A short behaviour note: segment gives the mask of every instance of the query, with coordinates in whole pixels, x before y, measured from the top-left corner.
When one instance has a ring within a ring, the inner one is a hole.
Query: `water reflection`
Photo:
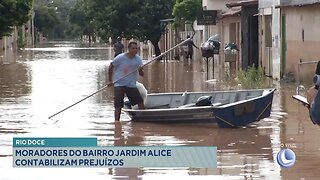
[[[31,87],[31,78],[29,72],[28,66],[26,64],[18,63],[9,63],[11,64],[7,64],[1,65],[0,78],[0,98],[7,98],[7,100],[11,100],[8,98],[17,98],[28,95],[30,93]],[[15,102],[18,103],[20,102]]]
[[[199,178],[202,174],[209,178],[220,179],[288,179],[316,177],[320,174],[315,169],[320,164],[317,160],[320,144],[316,138],[320,131],[307,119],[308,115],[307,110],[294,101],[291,97],[295,91],[295,87],[274,82],[278,91],[275,93],[271,116],[245,128],[233,129],[220,129],[212,124],[168,124],[136,123],[130,122],[128,116],[122,114],[120,123],[115,123],[113,119],[113,88],[107,88],[103,91],[51,119],[47,119],[52,114],[105,86],[107,79],[107,69],[112,57],[109,47],[84,47],[80,44],[71,42],[51,42],[41,47],[24,50],[16,63],[1,65],[0,78],[0,136],[0,166],[3,179],[24,179],[30,177],[37,179],[52,179],[63,178],[70,173],[74,174],[74,178],[79,179],[93,178],[98,179],[112,178],[117,179],[125,178],[138,179],[144,178],[156,179],[160,175],[174,176],[178,178],[186,178],[189,174],[194,178]],[[24,136],[55,137],[91,136],[98,137],[100,145],[115,146],[152,146],[156,145],[183,146],[209,146],[213,145],[218,147],[218,168],[211,169],[203,168],[118,168],[62,169],[58,168],[41,170],[35,169],[12,169],[12,138],[20,134]],[[207,77],[205,63],[193,62],[169,61],[165,63],[161,61],[152,63],[145,68],[145,77],[140,79],[150,92],[201,91],[219,89],[219,85],[206,83]],[[290,169],[284,171],[276,164],[275,157],[283,143],[293,143],[298,146],[294,150],[298,159],[296,165]]]

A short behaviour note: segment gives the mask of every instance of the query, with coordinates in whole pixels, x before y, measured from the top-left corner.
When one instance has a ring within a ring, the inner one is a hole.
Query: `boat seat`
[[[251,99],[256,97],[258,96],[250,95],[249,97],[248,95],[246,99]]]
[[[258,92],[253,91],[255,92],[249,92],[247,98],[248,99],[249,99],[261,96],[262,95],[262,91],[256,91]]]
[[[196,103],[198,99],[202,96],[212,96],[212,94],[207,93],[209,94],[195,94],[191,93],[189,94],[188,95],[185,100],[184,104],[187,104]]]
[[[191,103],[189,104],[184,105],[177,107],[180,108],[195,107],[204,107],[202,106],[198,106],[194,103]],[[219,102],[218,103],[214,103],[210,105],[207,106],[213,106],[214,107],[222,105],[225,105],[223,103]]]
[[[236,91],[235,93],[231,93],[229,99],[229,103],[233,103],[237,101],[238,94]]]
[[[238,100],[240,101],[248,99],[247,98],[247,94],[248,94],[245,90],[244,92],[240,92],[239,99]]]
[[[180,108],[185,108],[192,107],[196,107],[195,103],[192,103],[184,105],[177,107]]]
[[[173,96],[171,99],[171,101],[169,107],[172,108],[176,108],[181,106],[185,104],[188,97],[188,95],[186,92],[184,93],[180,96]]]
[[[219,105],[217,106],[228,104],[229,102],[229,100],[227,99],[220,99],[215,103],[213,103]]]
[[[189,95],[185,95],[184,102],[185,103],[177,108],[181,108],[191,107],[208,106],[212,106],[212,96],[205,95],[201,95],[197,100],[196,102],[186,104],[187,102],[190,98],[190,93]]]
[[[223,104],[219,102],[217,103],[213,103],[212,106],[214,106],[214,107],[222,105]]]

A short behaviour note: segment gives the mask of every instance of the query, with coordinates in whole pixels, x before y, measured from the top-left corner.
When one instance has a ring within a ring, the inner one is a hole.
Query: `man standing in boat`
[[[114,93],[115,121],[120,121],[121,110],[124,104],[123,101],[125,93],[130,101],[131,105],[135,105],[138,104],[138,109],[144,109],[144,105],[143,100],[137,88],[136,83],[138,79],[138,74],[143,77],[144,73],[142,67],[143,64],[142,59],[138,54],[137,56],[138,48],[138,44],[135,42],[130,42],[128,45],[128,52],[117,55],[111,63],[108,70],[109,80],[109,85],[114,85]]]

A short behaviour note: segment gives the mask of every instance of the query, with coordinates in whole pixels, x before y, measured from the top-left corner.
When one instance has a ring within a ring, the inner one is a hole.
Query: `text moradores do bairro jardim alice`
[[[31,167],[182,167],[215,168],[217,165],[217,148],[214,146],[98,146],[97,142],[97,138],[47,138],[31,137],[25,138],[20,137],[18,138],[13,138],[13,167],[18,167],[22,168]]]

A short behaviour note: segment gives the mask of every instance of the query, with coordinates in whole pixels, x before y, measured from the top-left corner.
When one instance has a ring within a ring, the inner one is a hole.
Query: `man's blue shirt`
[[[136,55],[132,58],[127,57],[126,54],[127,53],[121,53],[123,54],[119,54],[112,62],[112,66],[113,65],[115,70],[114,72],[113,81],[118,80],[118,79],[122,78],[122,79],[118,81],[114,84],[114,87],[122,86],[131,87],[136,87],[136,82],[138,79],[138,73],[136,70],[143,64],[142,60],[140,56]],[[124,78],[121,77],[123,77],[132,71],[136,71],[126,77]]]

